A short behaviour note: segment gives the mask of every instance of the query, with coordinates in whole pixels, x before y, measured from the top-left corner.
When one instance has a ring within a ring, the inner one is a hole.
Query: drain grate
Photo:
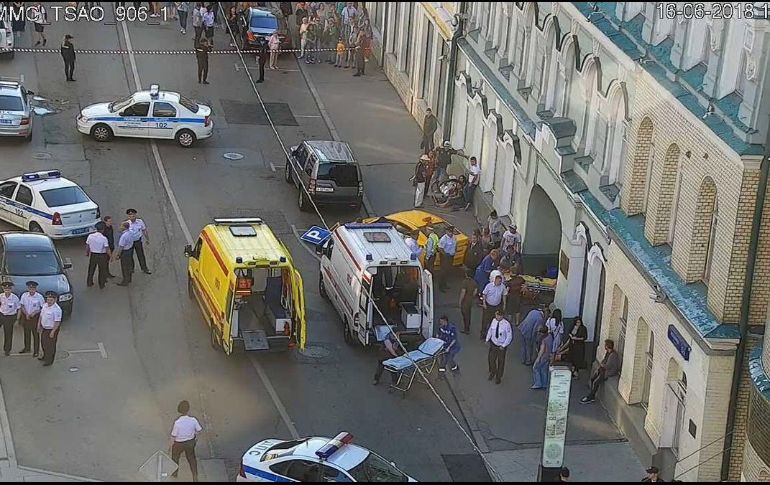
[[[261,105],[257,103],[248,103],[232,100],[221,100],[226,121],[230,124],[240,124],[269,125],[269,121]],[[299,126],[288,103],[265,103],[265,106],[274,124],[278,126]]]

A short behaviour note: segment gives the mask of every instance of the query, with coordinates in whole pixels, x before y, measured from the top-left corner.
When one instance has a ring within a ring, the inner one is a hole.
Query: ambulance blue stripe
[[[94,117],[93,120],[98,121],[105,121],[118,122],[123,121],[156,122],[185,123],[204,124],[206,119],[196,118],[144,118],[122,117]]]
[[[243,471],[247,474],[255,476],[259,478],[273,482],[292,482],[292,480],[282,476],[266,471],[251,467],[244,464],[242,465]]]
[[[0,197],[2,199],[2,203],[16,207],[22,210],[47,219],[52,220],[54,216],[46,213],[17,202],[5,197]]]

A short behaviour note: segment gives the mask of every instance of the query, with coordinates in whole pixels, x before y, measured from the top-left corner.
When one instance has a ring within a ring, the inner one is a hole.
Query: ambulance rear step
[[[267,336],[265,330],[242,330],[241,333],[246,351],[263,350],[269,350],[269,346]]]

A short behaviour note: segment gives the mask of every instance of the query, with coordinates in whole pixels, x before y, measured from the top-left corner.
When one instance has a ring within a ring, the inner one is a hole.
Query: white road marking
[[[300,436],[285,407],[276,392],[264,370],[260,363],[256,360],[256,356],[253,354],[249,354],[249,361],[250,361],[262,380],[264,385],[289,431],[293,439],[299,439]]]
[[[291,224],[290,226],[295,237],[299,242],[302,247],[318,261],[320,262],[321,258],[312,250],[308,247],[308,243],[302,240],[298,230],[294,224]]]
[[[272,171],[273,172],[277,172],[277,170],[275,166],[271,161],[269,164],[270,168]]]
[[[322,116],[318,115],[294,115],[295,118],[322,118]]]
[[[171,187],[156,144],[154,140],[150,140],[151,147],[156,164],[172,207],[188,244],[193,244],[193,238],[189,230],[175,196]],[[283,421],[289,431],[296,440],[300,437],[283,404],[273,387],[271,382],[259,363],[255,361],[252,355],[250,360],[260,377]],[[126,23],[122,23],[122,27],[126,43],[127,50],[129,51],[129,59],[137,91],[141,89],[141,82],[139,76],[135,58],[132,49],[128,28]],[[207,440],[209,447],[209,454],[213,455],[211,440]],[[208,426],[208,419],[204,411],[203,415],[204,421]],[[210,425],[207,429],[213,429]]]
[[[105,347],[103,343],[102,342],[98,342],[98,346],[103,359],[107,359],[107,355]]]

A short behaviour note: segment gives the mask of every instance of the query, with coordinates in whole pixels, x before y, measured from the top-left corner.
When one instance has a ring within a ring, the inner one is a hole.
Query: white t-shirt
[[[129,228],[128,230],[131,234],[134,240],[134,241],[138,241],[142,239],[144,230],[146,230],[146,226],[142,219],[136,218],[133,222],[129,220]]]
[[[62,311],[58,304],[49,305],[46,303],[42,308],[40,312],[40,325],[45,329],[53,329],[55,326],[55,322],[61,322],[62,318]]]
[[[0,313],[7,316],[15,315],[18,312],[20,303],[19,297],[12,293],[7,297],[3,292],[0,296]]]
[[[477,165],[471,165],[469,168],[469,178],[468,183],[471,185],[478,185],[480,177],[480,168],[477,163]]]
[[[195,438],[197,433],[202,431],[202,428],[196,418],[184,415],[179,417],[174,423],[171,435],[174,439],[175,442],[183,442],[191,440]]]
[[[109,248],[109,243],[106,237],[103,233],[98,232],[94,232],[89,235],[86,240],[86,244],[88,247],[90,252],[94,254],[106,254]]]

